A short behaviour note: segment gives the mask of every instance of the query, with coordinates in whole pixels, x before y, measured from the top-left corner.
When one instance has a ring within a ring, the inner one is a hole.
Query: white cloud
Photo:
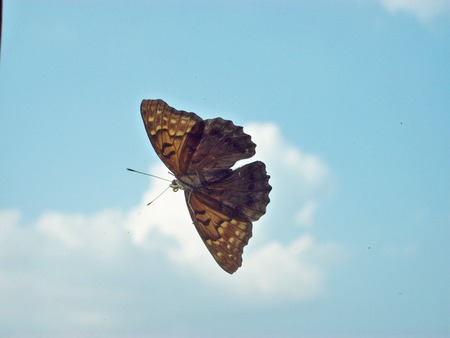
[[[237,294],[241,298],[245,295],[259,299],[287,298],[300,300],[313,298],[321,294],[325,287],[327,264],[343,253],[334,245],[318,243],[311,234],[301,232],[296,223],[308,228],[314,224],[314,217],[320,206],[320,201],[326,200],[333,188],[331,173],[327,166],[319,156],[306,153],[295,147],[284,140],[278,127],[273,124],[253,123],[244,127],[257,145],[257,154],[252,159],[240,162],[236,166],[258,159],[263,160],[271,177],[270,182],[273,188],[267,214],[254,224],[254,236],[245,250],[243,267],[230,279],[215,263],[197,234],[188,213],[183,194],[169,191],[148,207],[145,205],[167,187],[168,183],[152,180],[151,187],[144,195],[140,205],[130,212],[126,227],[130,232],[134,243],[144,248],[163,251],[169,260],[181,267],[188,267],[207,280],[214,280],[216,287],[223,286],[232,294]],[[167,177],[167,169],[161,163],[149,169],[151,173],[163,177]],[[282,237],[282,233],[289,233],[288,239]],[[318,255],[323,256],[320,260],[316,260]]]
[[[231,276],[221,270],[210,255],[192,225],[182,192],[174,193],[170,190],[149,206],[145,205],[167,187],[167,183],[152,179],[139,205],[128,211],[104,210],[88,215],[46,211],[35,220],[25,221],[19,211],[0,211],[0,257],[5,267],[0,284],[0,298],[7,308],[12,301],[20,312],[21,303],[9,295],[20,294],[45,297],[47,302],[56,302],[65,295],[75,303],[104,297],[109,299],[121,294],[139,296],[140,291],[126,285],[108,286],[117,279],[125,278],[123,272],[135,269],[137,277],[147,271],[154,275],[161,268],[175,276],[183,275],[183,283],[193,280],[202,287],[190,292],[204,292],[205,288],[211,290],[220,290],[220,294],[235,300],[250,300],[261,302],[284,299],[293,302],[315,299],[326,291],[328,270],[343,256],[342,248],[332,243],[321,243],[309,232],[298,227],[298,223],[312,229],[315,215],[330,192],[332,181],[330,171],[322,159],[315,155],[306,153],[284,140],[277,126],[273,124],[253,124],[245,128],[257,144],[257,158],[265,160],[273,188],[267,214],[254,224],[254,236],[245,250],[243,267]],[[73,313],[66,313],[64,318],[77,318],[81,323],[86,316],[98,322],[113,314],[100,306],[88,309],[72,305]],[[167,177],[167,170],[161,163],[149,169],[154,174]],[[106,273],[106,288],[98,285],[90,278],[101,279]],[[151,292],[165,289],[165,284],[153,285]],[[0,316],[11,317],[13,312],[0,311]],[[41,312],[40,316],[51,317],[51,313]],[[25,282],[17,284],[17,279]]]
[[[126,237],[126,232],[123,226],[124,222],[124,216],[121,212],[112,210],[103,210],[92,215],[72,214],[67,214],[56,212],[47,212],[43,214],[36,220],[32,226],[36,231],[52,243],[62,247],[66,250],[89,252],[102,257],[113,256],[120,254],[121,245],[124,237]]]
[[[274,124],[269,124],[251,123],[244,128],[246,132],[252,135],[252,139],[257,145],[255,158],[259,158],[268,164],[268,172],[272,171],[278,174],[272,177],[274,188],[281,187],[285,195],[290,195],[291,191],[295,193],[297,198],[311,195],[318,192],[325,186],[327,190],[331,191],[331,173],[324,161],[317,154],[309,154],[290,144],[284,139],[278,126]],[[252,157],[251,161],[255,160]]]
[[[318,203],[317,202],[313,200],[308,200],[303,206],[297,213],[296,216],[296,221],[302,226],[307,228],[311,226],[313,221],[313,218],[318,207]]]
[[[318,243],[311,235],[297,236],[288,246],[276,241],[270,241],[248,255],[246,267],[242,272],[242,278],[236,280],[237,290],[249,298],[257,299],[261,296],[266,299],[287,300],[293,301],[300,300],[310,300],[322,295],[325,290],[326,279],[329,266],[343,257],[343,251],[338,245]]]
[[[381,0],[381,4],[390,12],[405,12],[417,16],[420,20],[425,21],[429,20],[438,16],[450,14],[450,0]]]

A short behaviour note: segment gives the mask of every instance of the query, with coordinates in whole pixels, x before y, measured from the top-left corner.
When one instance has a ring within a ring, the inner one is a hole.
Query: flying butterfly
[[[189,212],[196,229],[211,254],[222,269],[231,274],[241,266],[243,250],[252,236],[252,223],[265,214],[267,205],[270,201],[269,194],[272,188],[268,182],[270,177],[266,172],[265,164],[259,160],[235,169],[230,169],[238,160],[250,158],[255,154],[255,146],[249,134],[245,134],[242,127],[234,125],[232,121],[216,118],[204,120],[193,113],[174,109],[162,100],[157,100],[143,100],[141,104],[141,113],[148,136],[154,149],[161,160],[175,176],[170,186],[174,191],[183,190]]]

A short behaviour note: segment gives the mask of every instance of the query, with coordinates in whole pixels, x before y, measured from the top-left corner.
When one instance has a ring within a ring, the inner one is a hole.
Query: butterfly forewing
[[[248,221],[244,221],[233,218],[226,215],[227,208],[224,212],[209,206],[204,203],[206,196],[196,192],[185,191],[185,195],[191,217],[198,232],[203,241],[215,260],[223,269],[229,273],[234,273],[242,264],[242,258],[243,250],[248,241],[252,236],[252,223]]]
[[[174,175],[185,191],[186,202],[193,222],[200,236],[217,263],[227,272],[234,273],[242,264],[243,249],[252,235],[252,221],[258,220],[266,211],[266,206],[270,202],[269,195],[271,188],[268,182],[270,177],[266,172],[264,163],[256,161],[235,170],[230,168],[239,160],[249,158],[255,154],[255,145],[248,134],[244,133],[243,128],[235,125],[230,121],[219,118],[204,120],[195,114],[177,110],[169,106],[163,100],[142,100],[141,112],[145,127],[151,143],[159,157]]]
[[[182,111],[178,111],[171,107],[161,100],[143,100],[141,106],[141,113],[148,136],[156,152],[165,165],[177,176],[183,175],[187,171],[187,166],[197,147],[203,134],[204,125],[204,121],[195,114]]]

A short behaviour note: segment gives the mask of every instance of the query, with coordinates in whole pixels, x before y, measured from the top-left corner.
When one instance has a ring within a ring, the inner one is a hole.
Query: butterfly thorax
[[[180,190],[194,190],[197,188],[202,186],[202,181],[198,175],[184,175],[181,177],[177,177],[177,179],[174,179],[170,185],[170,189],[171,187],[175,193],[177,191]]]
[[[219,169],[215,170],[207,170],[202,172],[198,171],[191,173],[187,173],[184,175],[175,175],[176,179],[172,181],[171,188],[175,191],[180,189],[185,190],[196,190],[207,187],[212,184],[216,183],[221,180],[230,175],[232,171],[229,169]]]
[[[195,175],[184,175],[180,177],[176,176],[176,179],[172,180],[170,186],[173,190],[175,192],[179,190],[195,190],[195,189],[200,187],[206,183],[198,174],[193,174]]]

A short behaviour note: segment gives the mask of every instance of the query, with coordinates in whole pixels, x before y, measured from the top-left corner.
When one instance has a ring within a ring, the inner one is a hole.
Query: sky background
[[[0,69],[0,336],[29,336],[270,337],[450,337],[450,0],[232,1],[145,1],[5,0]],[[193,227],[182,193],[167,192],[149,207],[145,205],[164,189],[168,183],[125,171],[128,167],[171,178],[150,145],[138,109],[143,99],[162,99],[175,108],[194,112],[204,118],[222,117],[244,127],[257,145],[255,158],[265,161],[273,188],[266,215],[254,224],[253,237],[244,252],[244,265],[233,275],[226,274],[213,260]]]

